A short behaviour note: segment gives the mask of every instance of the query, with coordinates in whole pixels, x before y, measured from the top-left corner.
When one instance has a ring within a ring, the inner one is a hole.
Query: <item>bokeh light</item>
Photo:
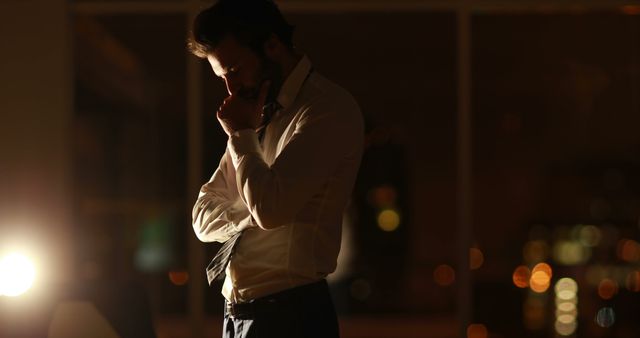
[[[558,334],[564,336],[569,336],[573,334],[576,331],[577,327],[577,323],[578,322],[574,321],[568,323],[564,323],[556,320],[555,325],[555,329]]]
[[[611,279],[607,278],[605,278],[599,283],[598,288],[598,294],[602,299],[607,300],[611,299],[612,298],[617,294],[619,288],[617,282]]]
[[[188,282],[189,278],[189,273],[186,271],[180,270],[176,270],[174,271],[170,271],[168,275],[170,280],[174,285],[179,286],[185,285]]]
[[[512,280],[513,278],[513,282],[517,287],[522,288],[527,288],[529,285],[529,281],[531,277],[531,272],[529,268],[526,266],[522,265],[517,267],[513,273]]]
[[[0,261],[0,295],[13,297],[21,295],[31,288],[34,282],[35,276],[35,268],[30,259],[23,255],[18,253],[10,253]]]
[[[377,208],[389,208],[395,205],[397,197],[397,193],[395,189],[391,186],[387,185],[382,185],[371,190],[368,197],[369,203],[373,206]]]
[[[481,250],[476,248],[470,248],[470,268],[473,270],[479,269],[483,264],[484,260],[484,256]]]
[[[571,314],[561,314],[557,317],[557,321],[558,321],[564,324],[570,324],[574,322],[575,322],[576,318],[575,315]]]
[[[634,240],[626,239],[622,239],[618,241],[617,250],[617,254],[620,259],[631,263],[640,261],[640,244]]]
[[[444,264],[437,266],[434,272],[434,280],[438,285],[443,286],[448,286],[454,283],[455,279],[455,271],[451,266]]]
[[[576,304],[575,304],[571,301],[563,301],[559,303],[558,302],[557,309],[558,311],[564,313],[571,313],[575,315],[577,311],[577,309]]]
[[[636,292],[640,292],[640,271],[635,270],[630,272],[629,273],[626,278],[626,286],[629,291]]]
[[[467,331],[467,338],[487,338],[488,336],[488,331],[485,325],[481,324],[472,324],[468,326]]]
[[[603,308],[602,308],[597,312],[595,320],[597,324],[601,327],[606,328],[611,327],[615,322],[615,313],[612,307],[605,307]]]
[[[556,307],[555,314],[556,318],[555,327],[557,333],[564,336],[573,334],[577,327],[577,320],[578,310],[576,305],[578,301],[577,293],[578,291],[578,285],[576,281],[571,278],[564,277],[558,280],[555,284],[554,290],[556,294],[555,303]]]
[[[552,275],[552,269],[548,264],[544,263],[538,263],[532,270],[531,276],[529,284],[530,288],[535,292],[540,293],[545,292],[549,288]]]
[[[396,210],[392,209],[386,209],[379,213],[377,220],[379,228],[387,232],[395,231],[399,227],[400,223],[400,216]]]
[[[556,282],[555,287],[556,297],[562,300],[570,300],[576,298],[578,287],[576,281],[570,278],[561,278]]]
[[[626,5],[621,7],[622,12],[628,15],[640,15],[640,6],[634,5]]]
[[[600,242],[602,235],[600,229],[595,226],[591,225],[581,226],[578,234],[578,238],[581,243],[586,246],[593,247],[597,246]]]
[[[553,250],[553,256],[555,261],[564,265],[577,265],[585,263],[590,257],[590,248],[583,246],[580,242],[574,241],[559,241],[555,243]]]

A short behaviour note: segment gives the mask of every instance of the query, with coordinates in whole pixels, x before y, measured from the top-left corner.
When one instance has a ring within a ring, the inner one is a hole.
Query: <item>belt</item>
[[[290,310],[294,311],[300,306],[302,306],[302,302],[313,302],[315,297],[329,297],[327,281],[323,279],[320,281],[309,284],[292,288],[270,295],[258,298],[245,303],[232,303],[225,300],[225,312],[231,319],[252,319],[263,313],[272,313],[275,311]]]

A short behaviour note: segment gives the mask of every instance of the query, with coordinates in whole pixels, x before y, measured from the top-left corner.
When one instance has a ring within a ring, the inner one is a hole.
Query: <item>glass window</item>
[[[475,275],[475,317],[497,334],[508,336],[548,336],[549,332],[583,337],[624,336],[638,328],[633,313],[637,313],[637,266],[639,203],[638,177],[640,140],[635,128],[640,122],[639,107],[640,84],[639,61],[640,17],[613,12],[580,12],[567,14],[476,15],[473,24],[474,137],[475,233],[478,245],[485,248],[487,263]]]
[[[170,15],[78,15],[74,18],[75,114],[74,170],[77,225],[77,270],[83,280],[134,279],[144,282],[155,312],[182,312],[186,307],[186,228],[190,223],[187,213],[186,180],[186,119],[185,16],[180,14]]]

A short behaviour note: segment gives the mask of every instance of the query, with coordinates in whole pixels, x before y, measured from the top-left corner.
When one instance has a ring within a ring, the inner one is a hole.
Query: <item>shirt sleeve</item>
[[[264,161],[256,133],[251,130],[242,130],[234,133],[229,137],[228,147],[236,172],[236,180],[241,197],[248,208],[258,226],[265,230],[272,229],[291,222],[308,201],[328,184],[331,176],[339,167],[342,161],[352,156],[360,156],[363,140],[363,129],[360,111],[354,100],[343,100],[338,102],[318,102],[311,104],[301,112],[301,117],[296,124],[293,136],[270,166]]]
[[[194,232],[199,239],[204,242],[223,242],[238,232],[250,227],[256,227],[249,211],[239,195],[235,181],[235,169],[230,161],[228,151],[226,151],[222,158],[218,167],[209,181],[201,187],[198,198],[194,206],[192,214]]]

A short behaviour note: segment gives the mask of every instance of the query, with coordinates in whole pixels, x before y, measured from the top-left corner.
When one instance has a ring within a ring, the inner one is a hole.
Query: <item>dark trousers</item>
[[[223,338],[339,338],[339,333],[337,317],[326,281],[322,281],[298,287],[257,299],[249,303],[233,306],[226,304],[224,317]]]

